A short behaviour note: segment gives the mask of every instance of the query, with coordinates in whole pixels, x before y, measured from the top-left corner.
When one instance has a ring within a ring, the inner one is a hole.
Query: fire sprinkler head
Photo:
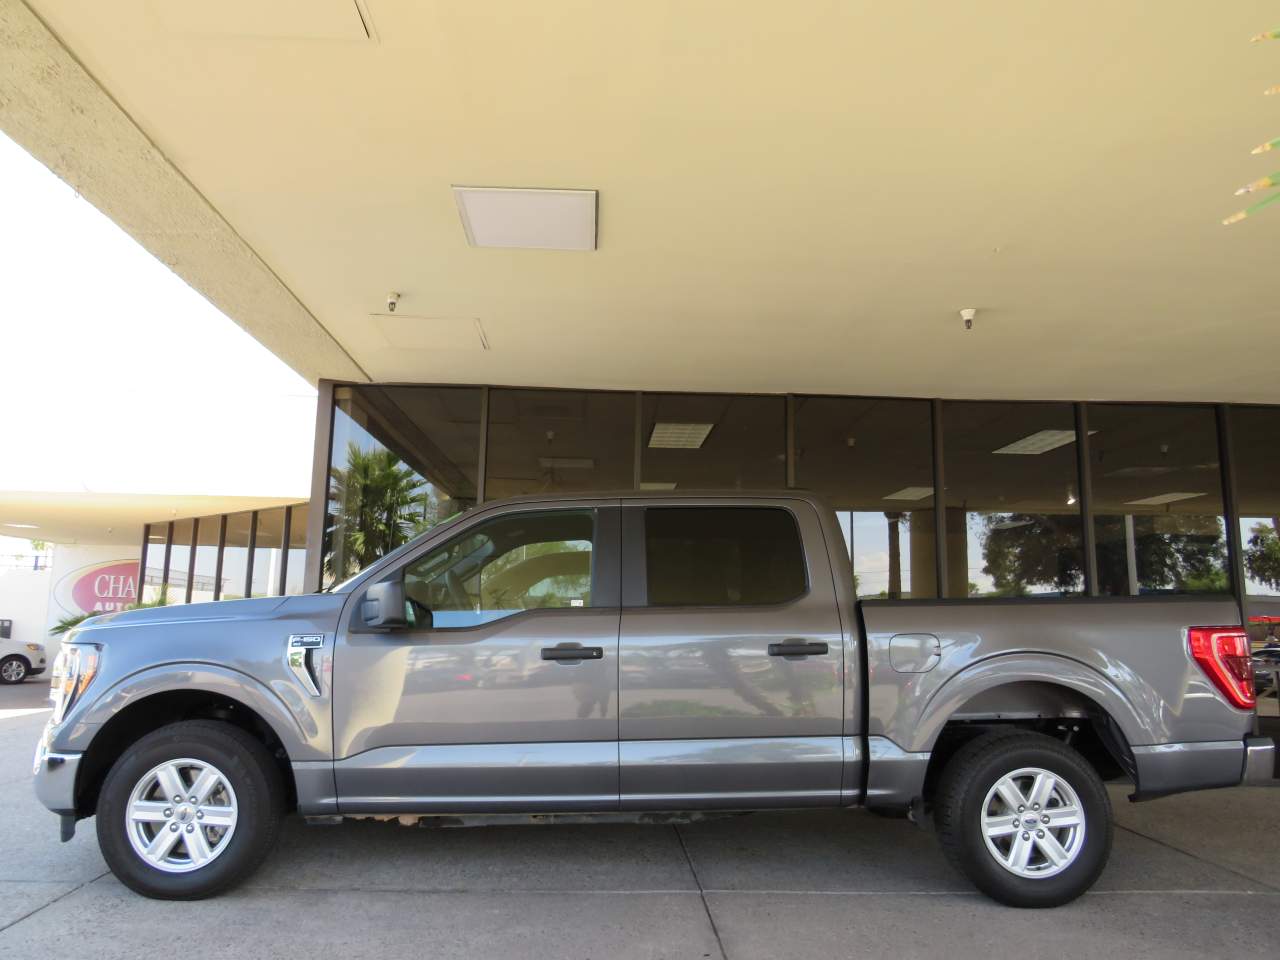
[[[964,323],[966,330],[971,329],[977,312],[976,308],[962,308],[959,312],[960,316]]]

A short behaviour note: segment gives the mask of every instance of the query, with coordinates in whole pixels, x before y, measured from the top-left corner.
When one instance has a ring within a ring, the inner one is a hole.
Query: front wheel
[[[0,683],[8,685],[22,683],[29,671],[29,665],[25,659],[16,655],[11,655],[0,660]]]
[[[1101,778],[1077,751],[1050,737],[1031,732],[999,732],[978,737],[959,750],[944,769],[935,801],[935,820],[944,850],[951,862],[989,897],[1014,907],[1051,907],[1070,902],[1090,888],[1104,869],[1111,848],[1113,829],[1111,805]]]
[[[97,836],[104,857],[116,878],[138,893],[158,899],[191,900],[215,895],[241,881],[259,866],[275,842],[281,820],[284,792],[279,771],[264,745],[234,725],[213,721],[188,721],[166,726],[140,739],[114,764],[103,783],[97,810]]]

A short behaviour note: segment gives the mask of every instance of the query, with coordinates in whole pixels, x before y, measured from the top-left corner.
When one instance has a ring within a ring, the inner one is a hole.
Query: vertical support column
[[[490,410],[490,387],[486,385],[481,388],[480,432],[477,471],[477,505],[484,504],[486,497],[487,451],[488,445]]]
[[[1232,592],[1240,609],[1242,625],[1247,622],[1243,544],[1238,513],[1238,494],[1236,472],[1234,466],[1234,448],[1229,407],[1225,404],[1218,404],[1215,408],[1223,491],[1224,519],[1228,549],[1228,558]]]
[[[134,603],[142,603],[145,585],[145,576],[151,531],[151,524],[144,524],[143,528],[141,549],[136,578]]]
[[[1082,547],[1084,563],[1085,593],[1091,597],[1099,595],[1099,580],[1096,545],[1096,532],[1094,524],[1091,478],[1091,457],[1087,406],[1083,403],[1074,403],[1078,476],[1077,485],[1082,531]]]
[[[941,399],[933,399],[931,403],[932,439],[933,450],[934,520],[936,579],[938,597],[943,598],[948,597],[947,530],[945,496],[944,447],[943,426],[943,405]]]
[[[1134,516],[1127,513],[1124,517],[1124,524],[1128,596],[1135,596],[1139,595],[1139,583],[1136,565],[1136,541],[1134,523]]]
[[[633,458],[633,490],[641,490],[642,466],[642,457],[644,445],[643,432],[643,393],[637,390],[634,395],[634,435]]]
[[[175,523],[171,519],[166,526],[166,537],[163,556],[161,594],[164,604],[169,604],[167,592],[168,588],[170,568],[172,548],[175,530]]]
[[[334,409],[334,381],[321,379],[318,386],[311,484],[311,494],[306,537],[306,554],[303,590],[309,592],[319,591],[322,587],[324,538],[328,509],[328,496]],[[220,596],[221,580],[222,547],[220,543],[218,559],[219,580],[215,590],[215,599]],[[222,540],[225,541],[226,519],[224,514],[221,525]]]
[[[797,400],[795,396],[788,394],[786,398],[785,434],[786,438],[785,459],[786,466],[785,475],[785,483],[787,488],[794,488],[796,484],[797,465],[796,458],[796,412]]]
[[[255,510],[251,512],[247,555],[243,596],[247,598],[252,597],[252,588],[258,521],[258,511]]]
[[[283,596],[286,592],[292,517],[293,506],[285,506],[281,542],[281,558],[277,591],[276,595]]]
[[[222,587],[222,578],[228,519],[227,514],[221,514],[219,524],[219,533],[215,563],[213,598],[216,601],[221,599]]]
[[[187,572],[187,580],[184,597],[184,603],[188,604],[192,602],[194,579],[196,567],[196,558],[199,540],[200,518],[192,518],[192,524],[191,543],[189,549]]]

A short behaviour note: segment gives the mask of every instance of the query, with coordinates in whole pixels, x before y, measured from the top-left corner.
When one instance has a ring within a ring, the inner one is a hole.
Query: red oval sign
[[[94,568],[81,575],[72,585],[71,596],[74,603],[85,613],[117,611],[136,602],[136,588],[137,562],[125,561]]]

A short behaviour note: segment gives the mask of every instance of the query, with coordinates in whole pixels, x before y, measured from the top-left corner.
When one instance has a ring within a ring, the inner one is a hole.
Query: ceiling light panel
[[[1066,430],[1045,429],[1036,432],[993,451],[994,454],[1033,455],[1042,454],[1075,441],[1075,430]],[[1090,431],[1091,435],[1097,431]]]
[[[1204,493],[1172,492],[1125,502],[1127,505],[1150,506],[1158,506],[1205,496]]]
[[[580,251],[595,250],[597,245],[597,191],[453,186],[454,193],[467,241],[473,247],[511,248]]]
[[[888,500],[918,501],[933,495],[933,486],[908,486],[885,496],[883,499]]]
[[[647,445],[652,449],[696,449],[702,446],[714,425],[710,423],[690,423],[656,422]]]
[[[676,489],[677,483],[666,481],[642,481],[639,488],[643,491],[668,491]]]

